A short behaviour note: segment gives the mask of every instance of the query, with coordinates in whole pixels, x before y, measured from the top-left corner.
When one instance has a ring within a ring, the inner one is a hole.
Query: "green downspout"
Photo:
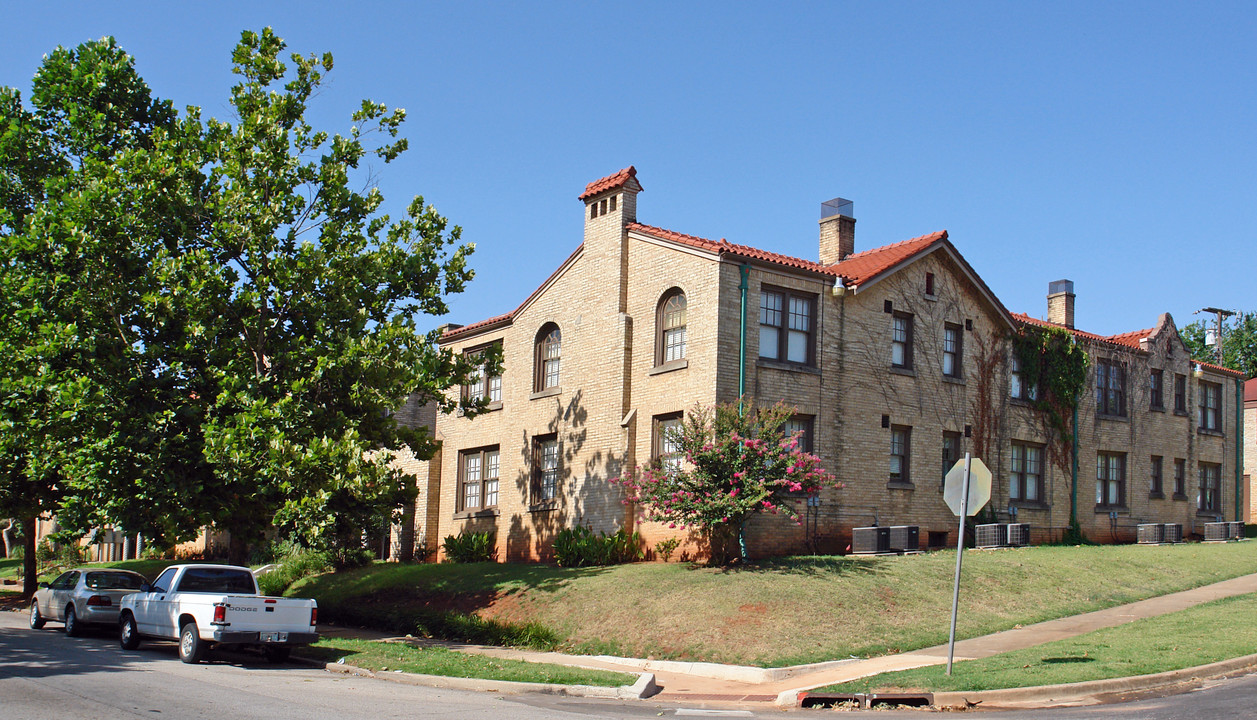
[[[1235,440],[1235,495],[1236,499],[1235,506],[1235,521],[1243,521],[1242,494],[1243,474],[1243,380],[1236,380],[1236,424],[1234,436]]]
[[[744,412],[743,400],[746,393],[746,339],[747,299],[749,287],[749,266],[744,263],[739,266],[740,278],[740,315],[739,338],[739,415]],[[738,528],[738,540],[740,559],[744,564],[748,558],[745,538],[745,520]]]
[[[1078,466],[1079,445],[1078,434],[1078,403],[1076,399],[1073,408],[1073,444],[1071,478],[1071,493],[1070,520],[1071,528],[1079,528],[1077,514]]]
[[[749,266],[745,263],[739,266],[740,276],[740,321],[739,344],[739,373],[738,377],[739,399],[739,414],[743,412],[743,399],[746,393],[746,335],[748,283],[749,273]]]

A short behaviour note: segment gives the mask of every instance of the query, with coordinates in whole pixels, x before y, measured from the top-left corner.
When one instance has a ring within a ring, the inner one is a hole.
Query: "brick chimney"
[[[824,265],[836,264],[854,252],[854,228],[856,220],[853,216],[853,202],[842,198],[836,198],[821,204],[819,251],[819,262]]]
[[[1073,329],[1075,316],[1075,298],[1073,282],[1066,279],[1050,282],[1047,298],[1048,304],[1048,313],[1047,320],[1052,323],[1060,325]]]

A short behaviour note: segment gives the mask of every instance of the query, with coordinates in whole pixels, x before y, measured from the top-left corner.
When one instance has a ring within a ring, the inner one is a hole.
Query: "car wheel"
[[[75,610],[73,605],[68,605],[65,612],[64,628],[66,635],[70,637],[76,637],[80,635],[81,629],[78,622]]]
[[[198,628],[193,621],[182,626],[180,634],[179,649],[179,657],[182,662],[192,664],[200,662],[204,653],[205,644],[200,640]]]
[[[134,618],[128,614],[121,619],[120,624],[120,631],[119,635],[121,647],[125,650],[134,650],[140,645],[140,638]]]
[[[281,646],[266,646],[264,649],[264,654],[269,663],[280,663],[284,662],[289,658],[291,651],[291,647]]]
[[[30,621],[29,619],[30,628],[37,630],[42,628],[46,625],[46,620],[42,615],[39,610],[37,601],[32,601],[30,611]]]

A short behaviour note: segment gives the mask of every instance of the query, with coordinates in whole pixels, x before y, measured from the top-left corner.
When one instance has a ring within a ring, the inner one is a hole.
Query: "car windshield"
[[[256,590],[252,574],[248,570],[227,568],[187,568],[180,580],[177,592],[255,594]]]
[[[138,590],[145,580],[142,576],[128,572],[98,572],[87,572],[85,580],[85,584],[88,588],[96,590]]]

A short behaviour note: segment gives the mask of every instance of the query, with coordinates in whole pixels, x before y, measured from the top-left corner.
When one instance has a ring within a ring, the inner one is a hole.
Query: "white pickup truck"
[[[286,660],[292,647],[317,642],[317,603],[311,599],[266,597],[259,595],[254,576],[248,568],[225,565],[194,564],[169,566],[152,584],[141,585],[141,591],[123,597],[119,616],[120,642],[123,649],[134,650],[143,638],[179,640],[179,658],[186,663],[198,663],[209,648],[217,644],[261,647],[268,660],[278,663]]]

